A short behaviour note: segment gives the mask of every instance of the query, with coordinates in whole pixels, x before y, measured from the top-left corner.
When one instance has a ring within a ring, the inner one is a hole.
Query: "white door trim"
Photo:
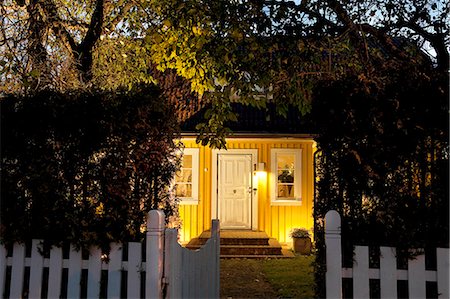
[[[257,165],[258,157],[258,149],[234,149],[222,150],[212,149],[212,166],[211,173],[212,177],[211,181],[212,185],[211,192],[211,216],[213,220],[218,218],[217,190],[218,168],[218,154],[250,154],[252,157],[252,168]],[[258,192],[254,190],[252,198],[252,217],[251,230],[258,230]],[[257,188],[258,186],[256,185],[257,181],[252,172],[252,188]]]

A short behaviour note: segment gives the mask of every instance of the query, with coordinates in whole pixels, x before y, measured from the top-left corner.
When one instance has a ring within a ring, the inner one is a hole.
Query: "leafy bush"
[[[307,229],[301,228],[294,228],[290,231],[289,236],[292,238],[303,238],[310,237],[309,231]]]
[[[163,209],[168,217],[177,215],[175,199],[169,188],[174,173],[179,165],[175,153],[179,145],[174,142],[178,136],[177,121],[171,107],[166,106],[157,89],[151,87],[124,94],[93,94],[83,93],[61,94],[53,92],[42,92],[34,96],[24,97],[9,96],[1,100],[1,148],[2,152],[1,171],[1,232],[2,242],[8,243],[36,238],[50,240],[51,244],[60,244],[64,241],[69,241],[80,247],[96,245],[108,250],[110,241],[139,240],[142,236],[141,230],[145,222],[147,210],[158,208]]]
[[[331,209],[337,210],[342,218],[342,230],[344,262],[352,262],[352,244],[394,246],[401,248],[448,247],[449,225],[448,163],[449,159],[448,118],[448,78],[435,77],[432,70],[420,69],[405,65],[401,68],[386,70],[386,82],[366,82],[359,78],[349,76],[336,82],[324,82],[317,92],[313,104],[313,113],[319,129],[318,150],[315,161],[317,178],[314,209],[316,254],[316,283],[322,290],[316,291],[319,297],[323,296],[323,282],[325,269],[324,216]]]

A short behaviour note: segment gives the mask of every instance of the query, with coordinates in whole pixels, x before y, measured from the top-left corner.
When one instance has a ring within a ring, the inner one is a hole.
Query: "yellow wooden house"
[[[312,234],[313,220],[314,175],[313,163],[315,144],[312,134],[298,133],[302,128],[296,122],[297,118],[292,116],[275,123],[276,116],[274,112],[271,120],[260,112],[252,120],[236,124],[233,129],[234,135],[227,139],[227,150],[212,149],[195,143],[195,132],[184,133],[182,140],[185,146],[182,167],[176,178],[176,194],[181,199],[179,208],[182,224],[180,232],[180,242],[186,243],[210,228],[212,219],[219,219],[221,229],[263,231],[283,244],[290,244],[289,232],[294,228],[302,227],[308,229]]]

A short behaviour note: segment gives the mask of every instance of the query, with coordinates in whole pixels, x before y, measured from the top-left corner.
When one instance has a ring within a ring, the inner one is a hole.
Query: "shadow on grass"
[[[314,260],[314,255],[306,256],[300,256],[290,259],[271,259],[262,261],[263,271],[268,281],[271,285],[276,293],[278,298],[315,298],[314,289],[314,269],[312,264]]]
[[[296,256],[295,258],[281,259],[221,259],[221,283],[220,298],[234,298],[314,298],[314,275],[312,263],[314,260],[314,255],[309,256]]]

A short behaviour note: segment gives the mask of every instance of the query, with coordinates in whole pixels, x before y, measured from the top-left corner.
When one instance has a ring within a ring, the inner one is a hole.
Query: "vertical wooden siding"
[[[204,165],[206,161],[205,156],[209,149],[198,145],[193,139],[187,139],[182,141],[186,148],[200,148],[199,157],[199,200],[198,205],[185,205],[181,203],[179,207],[179,211],[182,224],[182,228],[180,232],[180,239],[182,242],[186,242],[202,233],[205,228],[203,223],[211,221],[211,216],[205,218],[207,211],[205,211],[205,203],[210,200],[209,184],[210,179],[208,175],[205,175],[205,168],[209,166]]]
[[[313,204],[313,158],[314,144],[313,139],[241,139],[236,138],[227,140],[227,145],[228,149],[258,149],[258,162],[266,162],[266,173],[261,175],[258,179],[258,229],[267,232],[269,236],[276,238],[281,242],[290,242],[288,235],[290,230],[295,227],[303,227],[311,230],[313,223],[312,212]],[[276,148],[289,148],[302,149],[302,194],[302,206],[281,206],[271,205],[271,200],[270,195],[272,183],[270,173],[271,166],[270,155],[270,150]],[[181,241],[186,242],[199,235],[202,231],[210,229],[211,217],[211,170],[212,152],[211,148],[198,146],[193,139],[184,139],[183,142],[187,148],[191,147],[193,148],[200,147],[199,168],[200,166],[199,179],[199,205],[180,205],[180,214],[183,224],[181,232]]]

